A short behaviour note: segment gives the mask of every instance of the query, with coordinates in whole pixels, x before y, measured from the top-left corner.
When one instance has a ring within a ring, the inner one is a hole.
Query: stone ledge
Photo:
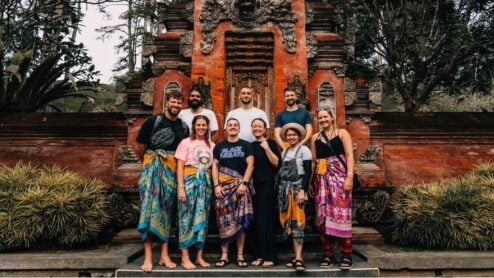
[[[27,270],[67,270],[72,269],[76,270],[89,269],[117,269],[127,264],[129,261],[142,254],[142,243],[140,244],[121,244],[110,246],[100,246],[96,248],[87,250],[77,250],[59,251],[6,253],[0,254],[0,270],[14,271]]]
[[[368,264],[377,267],[382,270],[439,270],[443,269],[454,270],[490,270],[494,269],[494,252],[484,251],[401,251],[391,252],[369,245],[355,246],[354,251],[358,253],[367,259]]]

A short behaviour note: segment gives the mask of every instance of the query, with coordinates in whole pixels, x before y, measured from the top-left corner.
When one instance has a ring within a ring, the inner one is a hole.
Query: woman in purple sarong
[[[228,254],[228,244],[236,240],[237,250],[237,267],[247,267],[248,263],[245,260],[243,252],[245,243],[245,233],[249,225],[253,219],[253,208],[251,194],[253,194],[251,179],[254,167],[254,160],[252,148],[250,143],[239,138],[240,124],[237,119],[231,118],[227,122],[226,127],[227,139],[217,144],[213,151],[213,155],[214,159],[212,169],[212,174],[214,185],[214,193],[216,197],[215,203],[215,210],[221,244],[221,255],[220,260],[216,263],[216,267],[224,267],[229,263]]]
[[[324,253],[319,267],[326,268],[331,267],[336,261],[333,252],[334,247],[337,241],[342,255],[339,267],[341,269],[350,269],[353,265],[351,256],[352,250],[352,226],[351,211],[354,165],[352,142],[350,134],[344,129],[340,129],[336,126],[334,109],[328,108],[324,108],[319,110],[317,115],[320,132],[313,135],[311,142],[312,153],[315,158],[315,184],[309,188],[309,195],[315,195],[315,200],[317,215],[317,224],[319,228],[321,241]]]

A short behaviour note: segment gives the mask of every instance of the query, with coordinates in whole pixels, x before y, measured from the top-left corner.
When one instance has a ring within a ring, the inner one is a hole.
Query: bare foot
[[[182,261],[181,266],[185,269],[189,270],[194,269],[196,269],[196,266],[189,260],[187,261]]]
[[[168,257],[163,257],[165,258],[161,258],[159,262],[159,265],[164,266],[169,269],[173,269],[176,268],[177,265]]]
[[[152,262],[148,261],[150,262],[145,261],[141,266],[140,269],[144,272],[151,272],[153,268],[153,266]]]
[[[203,259],[202,258],[198,259],[200,258],[196,259],[196,264],[200,265],[203,268],[209,268],[210,266],[210,264]]]

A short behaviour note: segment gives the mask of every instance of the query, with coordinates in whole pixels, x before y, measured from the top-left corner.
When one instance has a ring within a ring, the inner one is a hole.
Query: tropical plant
[[[75,44],[75,34],[82,16],[80,12],[80,1],[58,0],[39,1],[35,0],[16,0],[12,1],[1,1],[0,10],[0,111],[37,111],[44,108],[50,101],[69,95],[83,97],[86,97],[76,91],[82,87],[92,88],[94,84],[90,82],[98,72],[94,70],[83,44]]]
[[[347,38],[355,42],[355,55],[350,68],[359,69],[364,68],[371,69],[374,74],[379,75],[385,84],[391,86],[400,97],[405,112],[416,112],[436,94],[447,93],[454,95],[467,92],[483,92],[489,95],[493,87],[494,71],[494,1],[490,0],[485,1],[469,0],[460,1],[442,0],[427,1],[423,0],[404,1],[400,0],[354,0],[348,1],[334,0],[344,11]]]
[[[71,247],[90,242],[97,238],[100,234],[104,225],[109,222],[108,209],[108,202],[106,197],[103,183],[97,180],[85,178],[78,174],[57,166],[49,167],[45,166],[39,167],[19,162],[13,168],[0,164],[0,250],[24,248],[49,247]]]
[[[392,207],[396,220],[393,233],[393,239],[398,245],[432,249],[461,249],[494,250],[494,200],[494,163],[486,163],[478,166],[475,170],[460,178],[407,186],[400,188],[396,194]]]

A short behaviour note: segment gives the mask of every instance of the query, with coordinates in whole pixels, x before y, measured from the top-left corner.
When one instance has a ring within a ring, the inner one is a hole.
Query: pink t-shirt
[[[210,142],[209,148],[204,140],[193,140],[189,137],[182,140],[178,146],[175,155],[176,158],[184,161],[186,166],[188,165],[199,168],[200,166],[209,168],[211,166],[213,159],[213,149],[215,145],[213,142]]]

